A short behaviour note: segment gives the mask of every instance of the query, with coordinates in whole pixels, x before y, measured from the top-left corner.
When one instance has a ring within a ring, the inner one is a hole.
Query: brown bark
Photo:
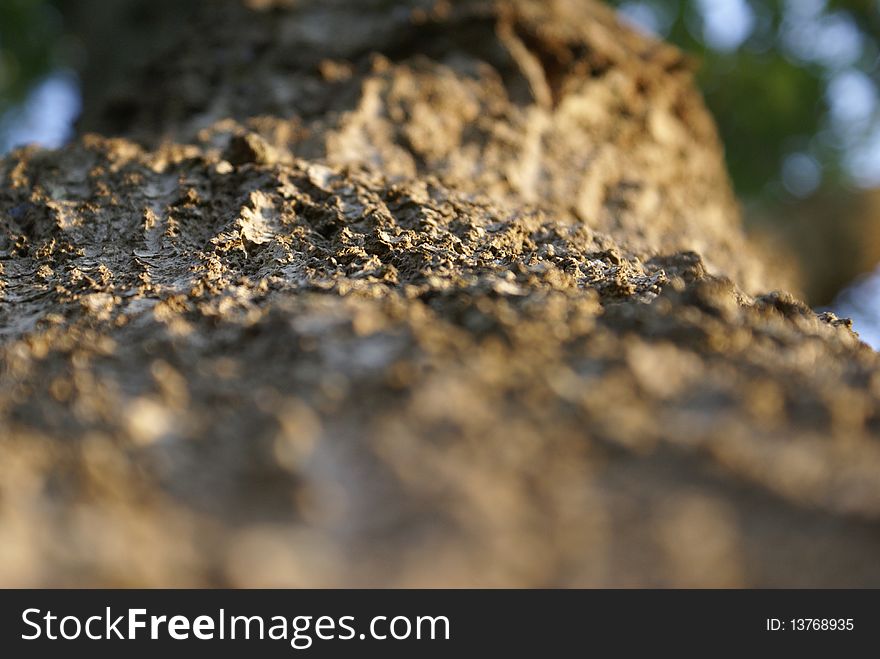
[[[769,277],[743,236],[711,123],[678,52],[620,29],[607,9],[589,2],[522,2],[306,2],[267,11],[217,1],[174,50],[131,78],[131,85],[87,117],[85,127],[126,138],[87,136],[59,152],[22,151],[0,161],[0,328],[3,371],[0,375],[0,513],[7,557],[0,565],[5,584],[269,585],[876,585],[880,504],[877,355],[831,314],[818,315],[786,293],[756,294]]]

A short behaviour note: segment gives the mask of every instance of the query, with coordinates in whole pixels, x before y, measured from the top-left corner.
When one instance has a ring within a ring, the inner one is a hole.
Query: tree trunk
[[[0,429],[0,581],[5,585],[836,586],[879,585],[880,362],[842,320],[815,313],[787,293],[762,294],[784,275],[752,249],[742,231],[713,125],[678,51],[620,28],[607,8],[587,1],[213,1],[194,16],[181,41],[130,75],[105,101],[88,93],[83,129],[96,132],[59,151],[21,150],[0,161]]]

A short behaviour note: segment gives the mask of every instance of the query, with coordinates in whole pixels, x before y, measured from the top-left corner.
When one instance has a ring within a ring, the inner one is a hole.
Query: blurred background
[[[726,148],[726,158],[750,232],[762,242],[770,256],[790,263],[799,273],[804,293],[811,304],[854,319],[854,327],[866,342],[880,349],[880,89],[880,0],[611,0],[623,19],[640,30],[672,42],[691,54],[708,104],[716,116]],[[102,0],[0,0],[0,153],[28,142],[58,147],[70,138],[81,107],[81,87],[107,84],[139,54],[151,53],[169,32],[158,16],[169,10],[180,18],[182,3],[169,0]]]

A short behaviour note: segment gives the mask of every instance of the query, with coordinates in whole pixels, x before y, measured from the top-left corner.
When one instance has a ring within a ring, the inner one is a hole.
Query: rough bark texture
[[[406,2],[331,0],[293,3],[299,10],[254,12],[239,2],[207,3],[196,32],[133,77],[106,102],[89,103],[98,109],[86,117],[84,129],[132,138],[154,148],[163,139],[199,144],[206,149],[224,149],[231,135],[253,133],[243,151],[271,159],[305,158],[333,165],[370,168],[393,180],[436,176],[455,190],[483,197],[504,212],[517,212],[526,203],[552,211],[556,222],[581,224],[620,237],[642,257],[682,250],[698,251],[711,271],[729,276],[750,291],[766,287],[765,266],[754,258],[740,231],[738,214],[723,165],[716,130],[692,82],[689,64],[676,49],[620,29],[607,7],[579,0],[439,3],[432,0],[410,0]]]
[[[742,234],[712,125],[678,52],[620,29],[607,9],[589,2],[296,2],[292,7],[252,8],[217,0],[178,47],[131,78],[131,87],[88,115],[85,126],[124,138],[87,136],[58,152],[25,149],[0,161],[0,581],[5,585],[837,585],[880,585],[880,444],[880,361],[841,320],[815,313],[786,293],[758,294],[771,279]]]

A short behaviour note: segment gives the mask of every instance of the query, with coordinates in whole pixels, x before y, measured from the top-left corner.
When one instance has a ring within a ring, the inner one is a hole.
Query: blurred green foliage
[[[880,131],[877,113],[880,2],[875,0],[610,0],[626,17],[696,56],[699,64],[698,79],[718,123],[725,144],[729,167],[739,194],[748,197],[808,196],[820,186],[859,185],[867,188],[880,184]]]
[[[63,29],[62,19],[55,2],[44,0],[0,0],[0,111],[4,111],[23,98],[33,82],[60,64]]]

